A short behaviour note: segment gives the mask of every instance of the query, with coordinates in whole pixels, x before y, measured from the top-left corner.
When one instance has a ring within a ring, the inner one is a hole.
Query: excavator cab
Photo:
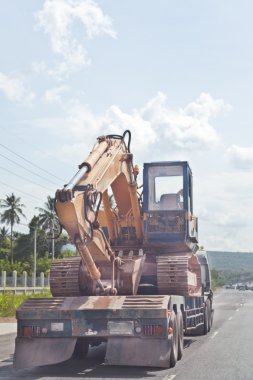
[[[144,222],[144,241],[149,244],[161,245],[170,243],[175,249],[175,251],[182,251],[184,247],[193,252],[197,250],[198,232],[197,218],[193,214],[192,174],[188,162],[184,161],[180,162],[166,162],[148,163],[144,164],[143,185],[143,200]]]

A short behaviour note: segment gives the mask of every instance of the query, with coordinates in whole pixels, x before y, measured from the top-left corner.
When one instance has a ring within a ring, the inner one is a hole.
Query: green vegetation
[[[253,272],[247,271],[237,271],[239,272],[217,270],[215,269],[211,269],[212,287],[214,288],[223,286],[227,284],[245,283],[252,282],[253,280]]]
[[[209,263],[212,269],[222,270],[226,272],[228,270],[234,272],[240,271],[238,272],[248,271],[251,267],[253,271],[253,253],[247,252],[233,252],[213,251],[209,251],[207,252]]]
[[[23,212],[24,205],[21,202],[20,198],[15,196],[12,192],[11,196],[7,194],[6,199],[0,199],[0,218],[1,222],[7,225],[0,228],[0,271],[6,270],[7,276],[11,276],[12,271],[16,270],[19,277],[25,270],[30,277],[33,271],[34,251],[35,240],[36,242],[37,273],[44,272],[47,276],[53,257],[60,258],[66,256],[70,256],[76,253],[71,249],[67,249],[69,241],[66,234],[61,233],[61,227],[58,218],[54,209],[54,198],[48,196],[43,208],[36,208],[40,214],[34,216],[28,224],[29,232],[25,234],[16,232],[13,229],[14,225],[20,223],[20,218],[25,216]],[[10,234],[6,226],[10,226],[11,231]]]
[[[231,252],[213,251],[207,252],[209,263],[211,268],[212,284],[212,288],[220,287],[227,284],[231,284],[253,282],[253,253],[243,252]]]
[[[20,198],[18,197],[14,197],[16,196],[12,193],[10,196],[6,195],[6,199],[2,200],[0,206],[4,211],[1,215],[1,222],[10,225],[11,230],[10,239],[11,262],[13,265],[13,227],[15,223],[19,224],[20,222],[20,217],[26,217],[24,216],[22,208],[26,207],[24,205],[20,203]]]
[[[44,298],[51,297],[51,293],[49,291],[45,291],[45,292],[41,294],[25,295],[16,295],[13,293],[9,293],[11,292],[0,294],[0,317],[6,317],[15,316],[15,313],[17,308],[22,302],[28,298]]]

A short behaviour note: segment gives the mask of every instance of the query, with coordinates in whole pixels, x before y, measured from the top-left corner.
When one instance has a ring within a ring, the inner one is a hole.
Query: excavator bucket
[[[120,267],[119,269],[120,273],[120,279],[119,294],[122,295],[127,295],[129,294],[136,295],[137,293],[138,288],[143,268],[145,260],[145,255],[141,256],[134,256],[131,258],[126,258],[128,259],[123,258],[123,263]]]

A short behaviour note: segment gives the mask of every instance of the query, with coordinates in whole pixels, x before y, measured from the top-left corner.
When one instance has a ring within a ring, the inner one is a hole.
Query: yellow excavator
[[[67,232],[79,255],[53,261],[50,273],[50,286],[53,297],[46,299],[28,299],[17,309],[18,331],[15,348],[14,366],[18,368],[56,363],[66,360],[74,354],[84,358],[91,346],[107,341],[106,362],[113,365],[174,366],[183,355],[183,334],[206,334],[210,331],[213,315],[211,282],[207,257],[203,249],[198,246],[198,220],[193,213],[193,192],[192,173],[187,161],[145,163],[143,170],[143,185],[138,187],[137,180],[139,169],[133,162],[133,156],[130,151],[131,133],[127,130],[121,135],[100,136],[86,160],[80,164],[78,172],[64,188],[56,191],[55,206],[60,223]]]

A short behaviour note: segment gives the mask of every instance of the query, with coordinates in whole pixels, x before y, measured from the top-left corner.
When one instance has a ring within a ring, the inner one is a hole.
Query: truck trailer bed
[[[69,359],[73,352],[78,338],[87,339],[88,343],[103,341],[107,341],[106,360],[107,364],[122,365],[136,365],[168,367],[171,348],[171,337],[168,333],[168,327],[170,311],[171,296],[165,295],[153,295],[151,296],[98,296],[64,297],[37,299],[28,299],[18,308],[16,313],[18,324],[14,362],[15,368],[23,368],[56,363]],[[184,302],[183,297],[177,297],[180,304]]]

